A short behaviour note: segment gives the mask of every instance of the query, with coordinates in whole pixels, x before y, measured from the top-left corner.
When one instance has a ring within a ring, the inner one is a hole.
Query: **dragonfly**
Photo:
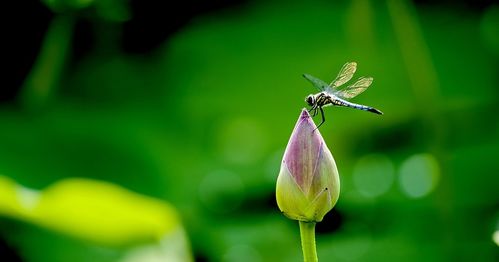
[[[372,107],[353,103],[346,100],[348,100],[355,97],[367,89],[373,82],[373,77],[361,77],[352,84],[342,89],[338,88],[351,80],[357,68],[357,62],[346,62],[343,66],[334,80],[329,84],[320,79],[308,74],[303,74],[303,77],[313,84],[320,92],[316,94],[311,94],[307,96],[305,100],[310,107],[309,112],[313,112],[311,116],[316,116],[320,110],[322,121],[317,127],[318,129],[325,121],[323,107],[332,106],[340,106],[353,108],[371,112],[381,115],[384,114],[379,110]]]

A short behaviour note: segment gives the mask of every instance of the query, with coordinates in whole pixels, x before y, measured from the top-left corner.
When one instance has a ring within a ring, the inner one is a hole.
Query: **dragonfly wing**
[[[313,84],[315,87],[321,91],[325,91],[325,90],[328,86],[328,84],[322,80],[315,77],[311,75],[307,74],[303,74],[303,77]]]
[[[331,82],[330,86],[333,90],[347,82],[351,79],[356,70],[357,64],[356,62],[349,62],[345,64],[344,64],[337,76],[336,79]]]
[[[364,91],[370,86],[373,81],[373,77],[361,77],[353,84],[341,90],[336,92],[335,95],[339,96],[341,98],[345,99],[349,99],[354,97],[358,95]]]

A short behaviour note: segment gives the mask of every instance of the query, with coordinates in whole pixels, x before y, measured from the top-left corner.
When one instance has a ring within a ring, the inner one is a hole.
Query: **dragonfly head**
[[[313,106],[315,103],[315,96],[311,94],[312,95],[308,95],[305,100],[309,106]]]

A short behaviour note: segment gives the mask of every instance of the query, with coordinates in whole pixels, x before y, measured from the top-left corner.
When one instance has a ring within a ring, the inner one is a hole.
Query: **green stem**
[[[24,83],[21,95],[21,101],[28,109],[37,109],[43,106],[54,92],[58,85],[65,67],[65,63],[70,50],[71,40],[75,18],[67,15],[58,15],[54,17],[47,31],[38,56],[33,66]]]
[[[304,260],[304,262],[316,262],[318,261],[316,249],[315,238],[315,222],[307,222],[299,221],[301,241]]]

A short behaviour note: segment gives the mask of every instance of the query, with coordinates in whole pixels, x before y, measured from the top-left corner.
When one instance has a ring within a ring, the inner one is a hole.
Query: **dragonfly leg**
[[[314,113],[314,118],[318,113],[318,109],[322,108],[320,106],[316,106]]]
[[[325,121],[325,117],[322,107],[318,107],[321,113],[321,117],[322,121],[321,122],[316,128],[317,130]]]
[[[311,113],[312,117],[316,116],[317,114],[317,106],[312,106],[308,112]]]

